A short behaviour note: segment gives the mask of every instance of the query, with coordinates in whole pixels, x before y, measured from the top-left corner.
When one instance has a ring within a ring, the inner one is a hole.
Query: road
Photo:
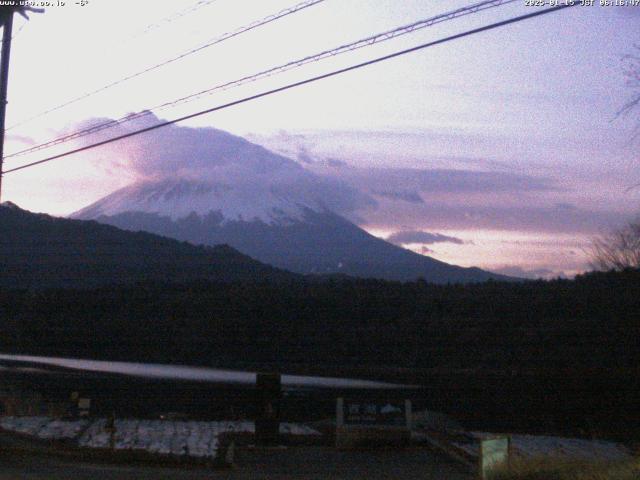
[[[415,448],[400,450],[385,450],[340,451],[327,447],[292,447],[284,450],[262,450],[238,449],[236,455],[236,467],[224,470],[213,470],[200,467],[176,468],[141,465],[119,465],[75,462],[71,460],[54,458],[41,454],[18,455],[0,452],[0,480],[127,480],[166,479],[187,480],[222,479],[226,480],[265,479],[273,480],[290,479],[339,480],[422,479],[470,480],[474,478],[446,459],[424,448]]]

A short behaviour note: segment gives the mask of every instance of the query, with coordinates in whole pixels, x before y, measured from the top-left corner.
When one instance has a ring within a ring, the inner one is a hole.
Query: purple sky
[[[450,43],[334,79],[207,116],[186,124],[192,127],[212,126],[240,135],[290,157],[310,171],[352,188],[372,200],[342,213],[373,233],[444,261],[533,276],[571,275],[587,268],[585,250],[592,235],[630,219],[638,212],[640,189],[627,189],[638,182],[638,142],[631,140],[640,115],[616,118],[616,113],[633,92],[625,86],[622,56],[633,52],[633,43],[639,43],[640,8],[575,7],[566,11]],[[174,13],[197,3],[193,1],[127,3],[127,14],[115,30],[123,0],[93,0],[85,7],[54,8],[24,24],[17,18],[10,84],[9,125],[181,52],[216,36],[293,4],[284,0],[246,1],[218,0],[195,12],[176,17]],[[73,105],[8,131],[8,153],[48,139],[96,117],[116,118],[225,81],[378,32],[472,3],[468,1],[327,0],[323,3]],[[141,177],[158,174],[164,161],[165,137],[156,135],[5,176],[4,197],[28,209],[66,215]],[[532,10],[523,1],[428,29],[351,54],[158,113],[160,117],[171,118],[278,85]],[[206,137],[183,129],[176,144],[192,157],[206,148]],[[7,161],[6,168],[43,157],[46,152]],[[136,155],[146,157],[145,169],[134,168]]]

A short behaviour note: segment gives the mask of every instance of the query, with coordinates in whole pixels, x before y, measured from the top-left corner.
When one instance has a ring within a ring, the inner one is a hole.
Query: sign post
[[[338,398],[336,404],[336,446],[340,448],[357,446],[382,444],[386,445],[406,443],[410,437],[412,425],[412,409],[411,400],[368,399],[354,399]]]
[[[497,437],[482,439],[480,443],[479,467],[480,479],[485,480],[489,478],[489,472],[495,468],[509,464],[511,445],[511,439],[507,436],[502,437]]]
[[[258,373],[256,380],[256,405],[257,413],[255,423],[255,433],[256,445],[267,446],[274,446],[278,444],[279,440],[280,410],[281,388],[281,375],[278,373]]]
[[[82,398],[78,398],[78,408],[79,416],[82,417],[88,417],[89,415],[91,404],[91,399],[89,398],[84,398],[80,397]]]

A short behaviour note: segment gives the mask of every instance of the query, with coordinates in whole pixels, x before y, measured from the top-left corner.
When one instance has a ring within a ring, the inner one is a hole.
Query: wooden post
[[[281,385],[281,375],[278,373],[258,373],[256,380],[256,403],[257,413],[255,423],[255,436],[257,445],[268,446],[278,445],[279,439],[280,411]]]
[[[111,450],[115,450],[115,437],[116,433],[115,420],[115,410],[109,417],[106,422],[105,429],[109,434],[109,442]]]
[[[336,428],[340,428],[344,426],[344,398],[340,397],[337,398],[336,407]]]
[[[404,402],[405,406],[405,417],[406,427],[410,436],[413,428],[413,421],[412,404],[411,400],[407,399],[406,398]]]

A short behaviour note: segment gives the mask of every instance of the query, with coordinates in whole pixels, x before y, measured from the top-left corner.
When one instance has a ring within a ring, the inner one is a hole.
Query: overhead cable
[[[144,128],[78,148],[37,161],[33,162],[5,171],[5,174],[18,171],[65,157],[74,154],[86,151],[108,144],[122,140],[207,114],[295,88],[362,68],[418,51],[465,37],[537,17],[556,12],[578,5],[578,3],[568,3],[558,6],[537,10],[531,13],[515,17],[429,42],[347,67],[292,83],[233,101],[171,120],[166,121]]]

